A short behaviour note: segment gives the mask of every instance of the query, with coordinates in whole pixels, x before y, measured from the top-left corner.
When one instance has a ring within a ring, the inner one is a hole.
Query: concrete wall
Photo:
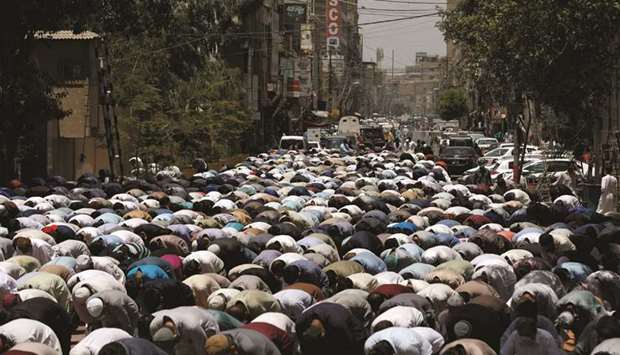
[[[446,41],[447,50],[446,54],[448,62],[450,65],[454,65],[456,63],[460,60],[460,55],[458,46],[457,46],[451,41]],[[460,0],[448,0],[447,3],[447,10],[451,10],[455,9]]]
[[[106,144],[104,136],[103,112],[99,102],[98,60],[94,51],[99,40],[39,40],[34,50],[33,56],[40,69],[45,73],[56,83],[54,91],[62,95],[60,102],[63,109],[69,112],[67,116],[61,120],[52,120],[47,122],[46,144],[47,153],[45,161],[40,162],[43,171],[50,175],[61,175],[72,180],[87,172],[96,172],[100,169],[109,169]]]
[[[613,171],[616,175],[620,175],[620,149],[614,133],[620,132],[620,72],[616,70],[613,86],[608,96],[603,101],[600,113],[600,120],[593,119],[594,129],[593,146],[595,147],[596,163],[605,168],[607,172]],[[608,145],[610,149],[607,153],[603,151],[604,145]],[[606,157],[610,159],[605,160]]]

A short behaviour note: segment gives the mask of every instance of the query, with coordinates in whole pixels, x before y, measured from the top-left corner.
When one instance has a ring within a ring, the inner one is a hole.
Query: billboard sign
[[[327,0],[326,13],[326,35],[327,45],[328,49],[335,49],[339,48],[340,44],[341,32],[341,17],[340,0]]]
[[[286,4],[284,10],[284,23],[292,28],[297,27],[299,23],[303,23],[306,22],[306,15],[307,9],[306,5],[302,4]]]
[[[339,79],[344,76],[345,68],[345,63],[344,56],[340,55],[332,55],[330,60],[329,56],[323,56],[321,62],[321,70],[323,73],[327,73],[331,72],[334,76],[334,78]],[[331,63],[331,70],[330,67],[330,61]]]
[[[300,82],[300,97],[311,96],[312,86],[312,57],[300,57],[296,59],[295,76]]]
[[[302,52],[303,53],[307,55],[311,54],[313,50],[313,40],[312,36],[313,28],[313,24],[301,24],[300,29],[301,27],[301,33],[300,48]]]

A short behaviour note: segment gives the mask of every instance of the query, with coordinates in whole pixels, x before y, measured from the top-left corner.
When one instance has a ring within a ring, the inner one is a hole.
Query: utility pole
[[[391,74],[391,78],[393,82],[394,79],[394,65],[395,61],[394,63],[395,53],[395,49],[392,49],[392,59]]]
[[[333,78],[332,57],[332,49],[329,45],[327,49],[328,50],[329,62],[329,83],[328,81],[329,89],[328,87],[329,93],[329,100],[330,104],[329,107],[330,113],[333,109],[334,104],[333,85]]]
[[[309,95],[309,108],[312,110],[316,109],[319,101],[319,90],[317,90],[318,78],[317,62],[320,68],[320,56],[318,51],[317,30],[318,25],[315,13],[315,4],[314,0],[309,0],[306,17],[306,24],[310,26],[311,46],[312,48],[310,54],[302,51],[302,55],[307,56],[310,61],[310,73],[311,89]],[[300,35],[304,36],[304,32]]]
[[[122,182],[124,175],[124,167],[122,159],[122,154],[120,142],[120,136],[118,124],[118,118],[116,114],[113,99],[113,89],[111,81],[111,66],[108,61],[110,57],[109,50],[106,41],[102,40],[99,46],[95,46],[95,55],[99,60],[97,73],[99,84],[99,99],[102,106],[105,131],[105,136],[108,153],[108,157],[110,172],[114,178],[119,177]],[[119,171],[115,170],[118,161]]]
[[[322,82],[321,82],[323,58],[322,58],[320,38],[320,25],[321,23],[316,13],[316,4],[314,0],[311,1],[311,9],[310,20],[313,26],[312,34],[313,40],[313,46],[312,50],[313,62],[312,66],[313,88],[316,96],[313,100],[313,107],[318,110],[319,103],[323,101],[322,90]]]
[[[394,73],[395,53],[395,49],[392,49],[391,78],[391,86],[390,90],[391,92],[390,96],[388,113],[391,117],[392,111],[391,113],[392,106],[392,102],[393,102],[396,91],[396,85],[394,79]]]

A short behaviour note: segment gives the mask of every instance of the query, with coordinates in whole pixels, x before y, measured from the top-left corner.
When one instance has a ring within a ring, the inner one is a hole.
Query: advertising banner
[[[341,36],[341,15],[340,0],[327,0],[326,13],[326,35],[327,45],[328,49],[335,49],[339,48],[340,44]]]
[[[313,25],[311,24],[302,24],[301,27],[301,41],[300,48],[303,54],[309,55],[312,54],[313,50],[313,38],[312,34],[313,30]]]

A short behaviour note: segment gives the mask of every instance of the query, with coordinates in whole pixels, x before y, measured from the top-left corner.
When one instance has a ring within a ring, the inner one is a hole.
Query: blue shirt
[[[167,279],[171,278],[168,275],[163,269],[156,265],[144,265],[135,267],[127,272],[127,279],[134,279],[138,271],[142,272],[144,280],[150,280]]]

